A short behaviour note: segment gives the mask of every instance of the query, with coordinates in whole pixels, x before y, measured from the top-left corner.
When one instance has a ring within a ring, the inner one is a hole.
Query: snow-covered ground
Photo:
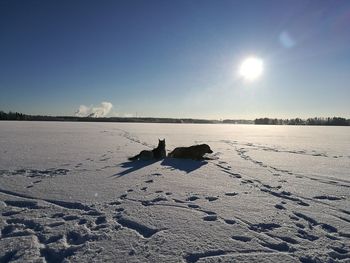
[[[346,127],[311,127],[232,125],[146,124],[24,122],[0,122],[0,262],[243,262],[350,262],[350,129]],[[208,143],[212,149],[211,160],[201,162],[168,158],[154,162],[138,161],[130,162],[126,159],[142,150],[157,146],[158,138],[165,138],[168,152],[178,146]]]

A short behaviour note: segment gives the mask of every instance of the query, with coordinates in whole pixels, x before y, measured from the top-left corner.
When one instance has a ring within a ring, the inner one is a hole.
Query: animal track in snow
[[[52,227],[57,227],[65,224],[65,222],[59,221],[61,222],[56,222],[48,224],[49,227],[54,228]]]
[[[276,203],[275,208],[282,210],[285,210],[286,209],[283,205],[279,204],[277,204]]]
[[[314,241],[318,239],[319,239],[319,237],[308,233],[305,231],[301,229],[298,229],[298,234],[295,235],[298,236],[300,238],[305,239],[310,241]]]
[[[238,193],[234,192],[226,192],[225,195],[228,196],[234,196],[238,195]]]
[[[285,199],[296,202],[299,205],[304,206],[308,206],[310,205],[299,198],[295,197],[292,196],[290,192],[283,191],[279,192],[273,191],[269,189],[263,188],[259,189],[263,192],[267,193],[280,198]]]
[[[119,201],[114,201],[109,203],[111,205],[119,205],[123,204]]]
[[[321,225],[322,229],[330,233],[333,233],[338,232],[337,228],[332,226],[328,224],[324,224],[326,223],[322,224]]]
[[[249,230],[250,229],[257,232],[266,232],[274,229],[277,228],[281,227],[281,225],[274,223],[261,223],[257,224],[252,224],[249,226]]]
[[[84,215],[95,216],[99,216],[103,215],[103,213],[96,210],[93,210],[89,211],[85,213],[81,214]]]
[[[90,207],[79,202],[71,202],[58,200],[48,199],[42,199],[45,201],[64,208],[78,210],[88,211],[92,210]]]
[[[315,225],[314,226],[319,224],[316,220],[311,217],[299,212],[293,212],[295,216],[298,216],[296,217],[301,218],[305,220],[311,224],[311,225]]]
[[[252,239],[251,237],[243,236],[242,236],[235,235],[231,237],[232,239],[243,242],[248,242],[252,240]]]
[[[185,201],[183,201],[179,199],[173,198],[173,201],[176,203],[181,203],[182,204],[187,202]]]
[[[314,199],[325,200],[336,201],[334,200],[339,200],[343,199],[339,197],[324,195],[320,195],[322,196],[317,196],[313,197]]]
[[[80,245],[85,243],[88,241],[98,240],[97,239],[97,235],[87,234],[89,233],[84,234],[80,234],[82,233],[73,230],[68,232],[66,237],[67,241],[68,244],[73,245]]]
[[[299,223],[295,223],[295,225],[299,228],[304,229],[305,227],[303,224]]]
[[[7,211],[2,213],[2,216],[10,216],[18,214],[22,212],[24,210],[20,211]]]
[[[274,235],[270,235],[271,237],[280,239],[281,240],[288,243],[293,244],[299,244],[300,242],[291,237],[287,236],[280,236]]]
[[[186,201],[194,201],[198,199],[201,199],[197,196],[191,196],[187,198]]]
[[[4,201],[6,205],[16,207],[23,208],[34,209],[38,209],[42,207],[38,206],[37,202],[35,201],[16,200],[15,200],[6,200]]]
[[[237,223],[236,220],[232,219],[223,219],[226,224],[232,225]]]
[[[72,246],[68,247],[62,248],[57,248],[45,247],[41,249],[40,250],[40,255],[45,258],[46,262],[64,262],[67,257],[73,256],[80,247]]]
[[[276,243],[267,242],[265,241],[266,242],[261,242],[260,244],[265,247],[276,251],[283,252],[294,252],[295,250],[295,249],[289,246],[286,242]]]
[[[218,197],[210,196],[204,198],[210,202],[218,200]]]
[[[78,216],[74,215],[68,215],[61,217],[66,221],[70,221],[77,220],[80,218]]]
[[[8,170],[2,170],[0,174],[1,175],[16,175],[25,176],[30,178],[41,177],[50,177],[62,175],[66,175],[68,174],[70,170],[66,169],[58,168],[51,168],[42,170],[38,169],[20,169],[12,171]]]
[[[54,235],[48,236],[46,236],[42,234],[37,234],[38,238],[40,242],[41,243],[47,245],[53,243],[54,243],[64,238],[63,234]]]
[[[145,238],[149,238],[151,237],[158,232],[162,230],[162,229],[153,228],[145,225],[136,221],[135,220],[124,217],[119,217],[121,218],[117,218],[117,222],[124,227],[135,231],[143,237]]]
[[[7,252],[2,256],[0,256],[0,262],[5,262],[5,263],[13,261],[15,261],[21,257],[21,255],[17,255],[17,253],[20,251],[15,249],[16,250],[12,250]]]
[[[203,219],[205,221],[216,221],[218,219],[217,215],[206,215],[208,216],[204,216]]]
[[[185,261],[188,263],[194,263],[198,261],[203,258],[207,258],[212,257],[225,255],[232,251],[216,250],[210,250],[210,251],[191,253],[189,253],[184,256]]]
[[[125,199],[127,196],[126,192],[125,194],[120,195],[119,198],[121,199]]]
[[[106,216],[100,216],[95,220],[95,224],[98,225],[102,224],[107,223]]]

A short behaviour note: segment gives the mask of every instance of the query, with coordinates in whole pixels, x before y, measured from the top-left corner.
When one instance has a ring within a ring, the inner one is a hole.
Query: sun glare
[[[263,61],[260,59],[256,57],[248,57],[250,58],[246,58],[242,63],[239,69],[239,75],[245,79],[245,80],[252,81],[256,80],[262,74],[263,70]]]

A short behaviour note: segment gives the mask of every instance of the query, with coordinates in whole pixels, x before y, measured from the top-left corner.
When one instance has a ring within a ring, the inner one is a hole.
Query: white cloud
[[[93,107],[95,106],[91,105],[91,106],[80,105],[79,109],[75,112],[75,115],[81,117],[106,117],[111,111],[113,107],[113,104],[109,102],[102,102],[100,106]]]

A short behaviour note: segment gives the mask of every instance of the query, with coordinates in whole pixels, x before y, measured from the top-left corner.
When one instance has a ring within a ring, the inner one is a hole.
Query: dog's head
[[[204,153],[213,153],[213,152],[210,147],[209,145],[205,144],[202,145],[204,151],[206,152]]]
[[[158,147],[165,147],[165,139],[162,140],[158,139]]]

